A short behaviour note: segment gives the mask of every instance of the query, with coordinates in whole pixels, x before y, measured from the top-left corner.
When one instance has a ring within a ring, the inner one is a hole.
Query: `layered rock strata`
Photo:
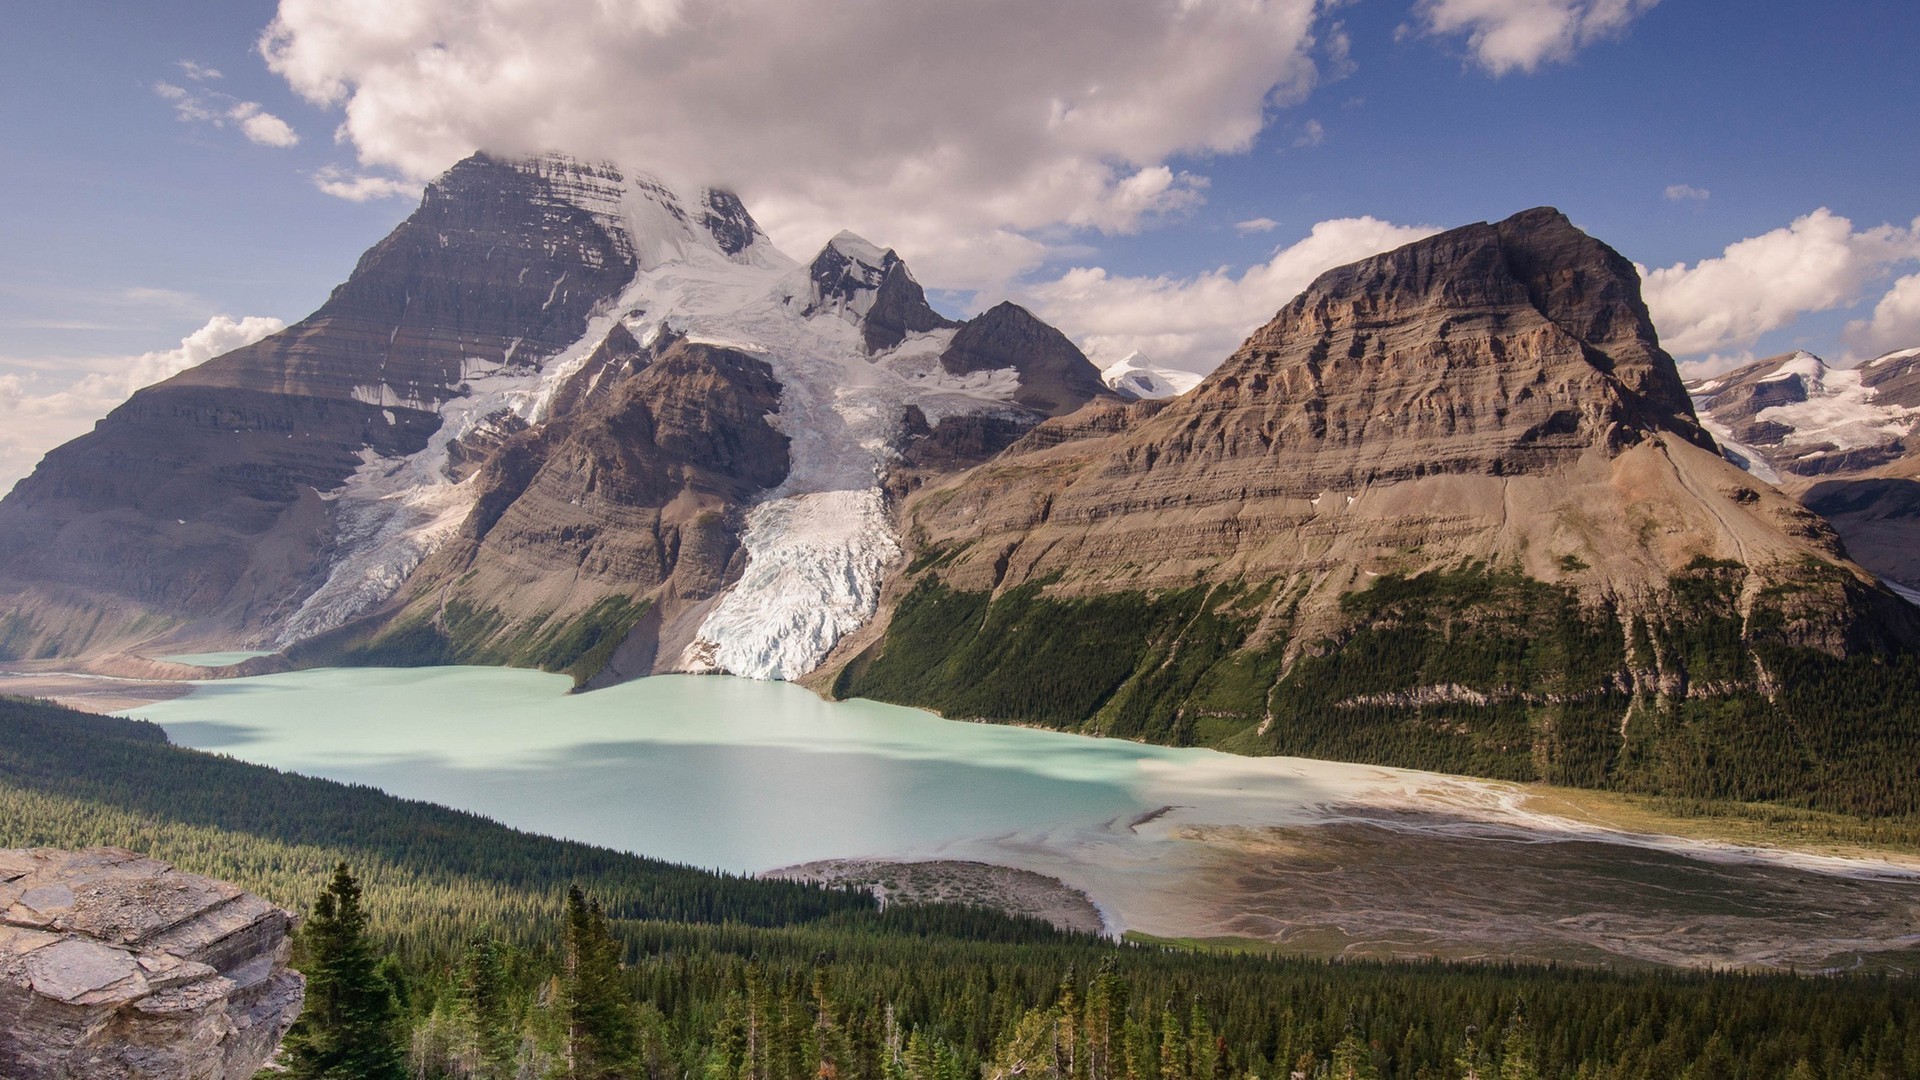
[[[248,1080],[265,1064],[301,1009],[305,979],[286,967],[293,915],[231,885],[188,874],[122,849],[96,848],[72,853],[52,849],[0,850],[0,1075],[14,1080]]]

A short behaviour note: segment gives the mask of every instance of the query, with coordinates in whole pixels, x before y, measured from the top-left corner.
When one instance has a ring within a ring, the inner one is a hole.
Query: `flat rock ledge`
[[[43,849],[0,849],[0,1078],[25,1080],[248,1080],[267,1062],[303,1005],[305,977],[287,968],[294,914],[227,883],[176,871],[170,865],[120,848],[92,848],[77,852]]]

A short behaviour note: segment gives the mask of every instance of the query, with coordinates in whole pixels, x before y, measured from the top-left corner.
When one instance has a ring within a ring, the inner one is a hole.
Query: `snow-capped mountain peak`
[[[1193,372],[1159,366],[1143,353],[1136,351],[1101,370],[1101,377],[1107,386],[1122,395],[1139,399],[1164,399],[1182,395],[1200,383],[1205,376]]]
[[[852,232],[842,231],[826,244],[806,268],[804,275],[797,275],[791,295],[802,302],[804,316],[827,310],[857,323],[872,309],[889,272],[901,262],[891,249],[882,249]]]
[[[586,161],[558,153],[505,160],[512,169],[543,181],[557,198],[596,217],[645,272],[686,258],[693,251],[709,251],[741,264],[765,267],[789,267],[792,260],[777,251],[737,197],[730,192],[712,187],[684,193],[657,176],[604,161]]]
[[[842,231],[826,244],[808,265],[791,273],[778,292],[788,306],[797,307],[802,317],[833,316],[860,327],[867,354],[877,354],[901,345],[910,334],[952,328],[955,324],[937,314],[927,303],[924,292],[899,256],[849,231]]]

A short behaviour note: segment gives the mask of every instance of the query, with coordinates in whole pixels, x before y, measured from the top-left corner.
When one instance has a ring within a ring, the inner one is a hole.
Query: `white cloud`
[[[1319,120],[1309,119],[1302,126],[1302,134],[1293,141],[1293,147],[1301,148],[1321,145],[1325,140],[1325,127]]]
[[[1670,201],[1704,201],[1710,198],[1710,191],[1687,184],[1671,184],[1664,189],[1664,197]]]
[[[294,146],[299,142],[298,134],[282,119],[269,112],[258,102],[243,101],[218,91],[195,92],[176,84],[160,81],[153,85],[154,93],[172,104],[177,119],[186,123],[204,123],[219,129],[235,126],[251,141],[259,145],[283,148]],[[221,78],[220,73],[182,60],[181,64],[189,77],[197,81]]]
[[[343,109],[342,133],[367,168],[389,168],[415,180],[432,176],[478,147],[508,153],[556,150],[623,161],[679,181],[716,183],[738,190],[782,247],[805,253],[844,226],[901,250],[922,278],[950,288],[993,284],[1038,264],[1061,226],[1124,233],[1191,208],[1203,198],[1203,178],[1178,172],[1172,158],[1247,151],[1276,107],[1301,100],[1317,79],[1316,0],[1062,0],[1011,7],[997,0],[902,3],[891,0],[642,0],[554,5],[516,0],[283,0],[260,46],[271,67],[309,100]],[[1339,36],[1329,30],[1329,63],[1347,64]]]
[[[282,330],[285,324],[275,317],[250,316],[238,319],[218,314],[182,340],[177,348],[128,356],[59,361],[0,358],[0,368],[15,369],[0,374],[0,495],[30,471],[46,451],[86,432],[94,422],[141,388]],[[58,385],[51,385],[57,372],[67,377]]]
[[[1278,227],[1279,221],[1263,216],[1237,222],[1234,227],[1242,236],[1270,232]]]
[[[1856,232],[1850,220],[1821,208],[1779,229],[1729,245],[1720,257],[1653,270],[1641,269],[1645,296],[1666,349],[1682,358],[1750,347],[1764,334],[1787,325],[1803,314],[1845,308],[1858,301],[1864,289],[1898,263],[1920,258],[1920,218],[1907,228],[1885,224]]]
[[[1861,360],[1892,351],[1920,347],[1920,274],[1910,274],[1897,280],[1875,305],[1870,319],[1851,322],[1846,329],[1845,340]],[[1920,221],[1916,221],[1916,231],[1920,231]]]
[[[1596,42],[1621,37],[1635,20],[1656,5],[1659,0],[1420,0],[1414,12],[1422,30],[1429,35],[1449,37],[1464,36],[1473,61],[1497,77],[1517,70],[1531,74],[1547,63],[1568,61],[1581,49]]]
[[[183,59],[176,63],[186,78],[198,82],[223,79],[223,73],[217,69],[189,60]]]
[[[1116,276],[1100,268],[1075,268],[1056,280],[1028,288],[1020,298],[1075,339],[1096,362],[1110,363],[1137,349],[1172,367],[1208,372],[1223,360],[1248,336],[1324,271],[1409,243],[1439,231],[1429,226],[1399,226],[1370,217],[1328,220],[1316,224],[1307,237],[1274,253],[1270,260],[1236,275],[1224,268],[1190,278]]]
[[[241,102],[232,107],[228,113],[229,118],[239,125],[242,132],[248,139],[256,144],[277,147],[291,147],[299,142],[298,136],[286,122],[263,109],[257,102]]]
[[[315,186],[325,194],[353,202],[362,202],[391,197],[419,197],[422,185],[418,182],[366,174],[356,174],[335,166],[325,166],[313,175]]]

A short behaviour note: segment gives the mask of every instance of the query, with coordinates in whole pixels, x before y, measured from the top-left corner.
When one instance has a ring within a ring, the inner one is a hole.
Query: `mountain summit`
[[[902,509],[914,567],[891,588],[875,625],[835,654],[822,681],[842,693],[1127,737],[1585,784],[1762,794],[1759,787],[1802,768],[1767,768],[1751,789],[1688,758],[1692,739],[1727,739],[1726,722],[1788,760],[1850,751],[1828,738],[1817,751],[1782,733],[1813,722],[1814,698],[1913,648],[1916,613],[1846,558],[1824,521],[1725,461],[1697,419],[1672,360],[1659,346],[1631,264],[1548,208],[1454,230],[1324,274],[1194,389],[1169,401],[1103,406],[1045,424],[985,466],[920,488]],[[1863,724],[1897,723],[1882,703]]]

